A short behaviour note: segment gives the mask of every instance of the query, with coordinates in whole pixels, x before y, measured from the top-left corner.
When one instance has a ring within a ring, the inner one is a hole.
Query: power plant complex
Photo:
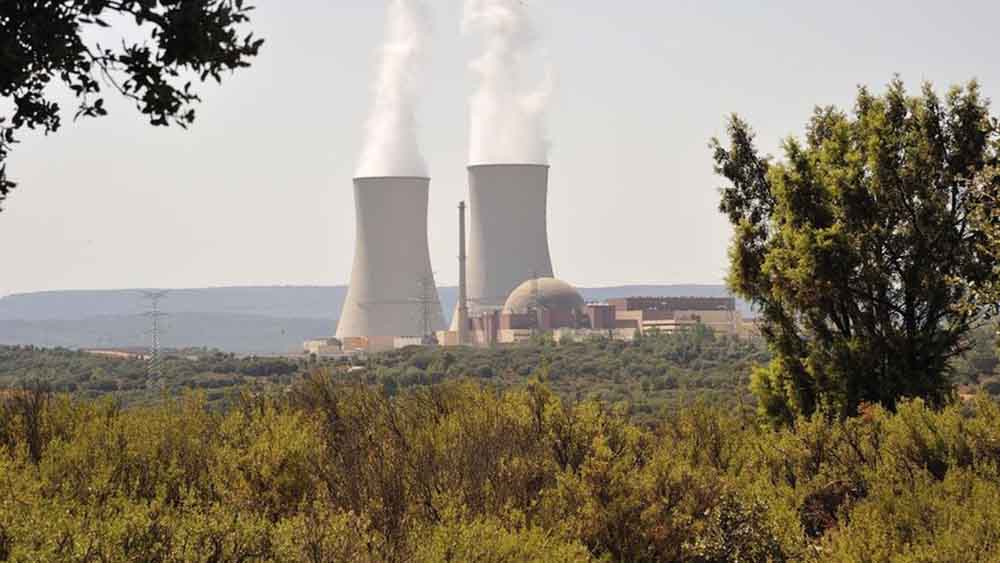
[[[459,203],[459,298],[448,331],[445,326],[431,265],[427,232],[429,179],[420,177],[389,177],[355,178],[354,186],[357,220],[354,261],[350,284],[337,330],[337,351],[380,351],[411,345],[459,345],[488,346],[525,341],[542,332],[561,338],[579,339],[597,335],[625,340],[647,331],[672,332],[701,324],[723,333],[750,337],[754,324],[745,321],[737,310],[734,298],[678,297],[628,297],[587,304],[577,290],[563,280],[555,279],[549,250],[546,221],[549,166],[533,164],[490,164],[469,166],[469,225],[466,231],[466,203]]]
[[[354,184],[356,231],[351,279],[335,338],[308,342],[307,348],[323,353],[330,349],[379,351],[408,345],[489,345],[520,341],[539,332],[559,332],[562,337],[581,337],[597,332],[612,337],[629,338],[646,330],[673,330],[698,322],[736,334],[743,329],[732,299],[672,301],[652,299],[587,304],[573,286],[555,278],[547,234],[548,144],[543,125],[545,91],[521,93],[517,78],[533,33],[525,4],[517,0],[495,0],[467,4],[466,27],[485,34],[484,53],[472,66],[481,76],[480,87],[471,99],[470,150],[468,172],[468,230],[464,202],[459,205],[459,300],[446,331],[428,248],[429,174],[417,141],[415,76],[428,27],[426,6],[419,0],[393,0],[388,4],[386,36],[365,146]]]
[[[466,259],[465,205],[460,205],[460,298],[452,319],[450,331],[444,331],[444,321],[431,266],[427,232],[428,178],[400,177],[355,178],[354,189],[357,227],[352,275],[336,337],[349,348],[380,350],[404,344],[437,342],[439,336],[454,332],[453,343],[472,343],[465,340],[474,320],[481,315],[502,310],[512,291],[528,280],[553,277],[553,269],[549,250],[546,221],[549,166],[537,164],[487,164],[469,166],[469,245]]]

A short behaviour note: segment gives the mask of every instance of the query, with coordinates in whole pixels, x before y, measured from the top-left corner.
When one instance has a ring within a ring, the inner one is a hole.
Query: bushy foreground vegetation
[[[1000,407],[988,398],[934,412],[919,401],[901,402],[895,415],[875,406],[848,420],[800,419],[788,429],[769,430],[727,410],[695,405],[659,417],[654,425],[637,425],[621,412],[598,401],[567,402],[536,381],[518,390],[500,391],[471,382],[450,382],[403,391],[392,397],[373,387],[338,384],[329,374],[315,373],[278,396],[246,396],[228,413],[207,409],[202,395],[193,394],[156,406],[122,409],[111,400],[87,401],[33,391],[7,394],[0,404],[0,561],[737,561],[994,561],[1000,559]]]

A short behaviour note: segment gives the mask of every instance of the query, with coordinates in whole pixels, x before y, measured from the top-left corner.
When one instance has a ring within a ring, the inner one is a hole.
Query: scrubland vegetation
[[[754,402],[747,386],[752,365],[768,362],[768,354],[762,342],[752,342],[715,334],[704,326],[692,330],[669,334],[653,334],[632,342],[595,338],[585,342],[556,342],[544,336],[522,345],[490,349],[458,348],[423,349],[409,348],[372,357],[360,374],[367,382],[379,384],[390,394],[409,387],[460,377],[472,377],[490,385],[505,388],[525,384],[532,375],[541,375],[553,391],[562,397],[574,401],[595,398],[611,404],[625,402],[631,415],[648,415],[697,400],[732,406]]]
[[[697,399],[723,403],[752,402],[747,383],[751,365],[768,360],[764,345],[716,335],[703,327],[689,332],[649,336],[634,343],[599,339],[578,343],[558,343],[543,336],[528,344],[491,349],[458,348],[436,349],[413,347],[350,361],[268,358],[238,358],[228,354],[201,351],[194,360],[181,354],[165,357],[161,369],[163,376],[156,386],[147,381],[148,365],[145,361],[103,357],[69,350],[16,347],[0,348],[0,386],[15,387],[41,380],[55,390],[92,398],[111,393],[129,405],[159,401],[163,391],[173,395],[187,389],[203,389],[210,404],[225,405],[244,387],[288,386],[295,377],[324,366],[340,377],[379,386],[391,395],[408,387],[432,384],[460,377],[475,378],[494,387],[522,386],[538,369],[543,370],[554,391],[573,400],[595,397],[613,403],[627,400],[635,413],[653,414],[662,408]]]
[[[901,402],[896,413],[865,405],[860,416],[835,422],[818,415],[778,430],[766,429],[744,414],[699,403],[657,416],[653,424],[637,424],[621,410],[597,401],[565,402],[540,381],[505,392],[466,380],[404,390],[392,397],[372,386],[338,383],[329,373],[315,372],[281,394],[245,395],[226,413],[206,409],[204,396],[194,392],[158,405],[123,409],[110,398],[91,402],[34,390],[6,394],[0,404],[0,561],[987,561],[1000,559],[1000,406],[984,397],[935,412],[918,400]]]
[[[160,369],[162,378],[155,382],[149,380],[149,362],[143,359],[102,356],[68,349],[24,346],[0,346],[0,388],[15,388],[41,383],[56,391],[90,399],[112,394],[126,405],[141,404],[159,401],[165,393],[175,395],[187,389],[204,389],[209,403],[222,405],[238,388],[256,383],[289,384],[294,374],[305,372],[306,362],[279,358],[242,358],[216,351],[190,350],[169,354],[162,359]]]
[[[675,334],[653,334],[633,343],[598,338],[580,343],[559,343],[544,337],[523,345],[490,349],[458,348],[432,349],[413,347],[352,361],[241,357],[205,350],[192,350],[165,357],[162,364],[163,380],[152,385],[147,379],[147,361],[104,357],[71,350],[24,347],[0,347],[0,388],[18,388],[41,381],[55,391],[93,399],[111,394],[127,406],[159,402],[165,393],[174,396],[188,389],[203,390],[208,405],[223,409],[245,388],[285,387],[317,367],[327,368],[338,377],[380,386],[390,394],[415,386],[423,386],[457,378],[470,378],[495,387],[506,388],[524,385],[532,375],[544,370],[548,386],[561,397],[574,401],[595,398],[612,404],[625,401],[632,415],[646,417],[696,401],[728,406],[756,404],[748,386],[752,367],[767,364],[771,357],[763,341],[745,341],[717,334],[701,327]],[[1000,397],[1000,378],[994,325],[985,325],[969,335],[969,350],[952,362],[950,379],[962,393],[972,395],[981,389]]]

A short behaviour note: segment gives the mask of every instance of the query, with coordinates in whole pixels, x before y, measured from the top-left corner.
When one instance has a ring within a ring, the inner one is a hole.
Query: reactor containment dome
[[[528,280],[519,285],[508,297],[503,308],[503,313],[516,314],[527,314],[539,309],[556,311],[585,316],[586,312],[586,303],[578,291],[572,285],[562,280],[548,277]]]

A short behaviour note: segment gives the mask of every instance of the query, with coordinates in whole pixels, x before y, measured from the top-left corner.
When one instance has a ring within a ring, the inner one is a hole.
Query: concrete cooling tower
[[[546,217],[548,166],[523,164],[486,164],[469,166],[469,194],[470,224],[467,275],[469,308],[472,315],[485,310],[502,308],[509,294],[525,280],[554,276],[548,245]],[[451,330],[458,330],[454,322]]]
[[[337,338],[353,337],[380,338],[422,336],[444,328],[444,323],[429,256],[427,226],[429,179],[420,177],[370,177],[354,179],[356,214],[356,235],[354,259],[350,284],[337,329]]]

